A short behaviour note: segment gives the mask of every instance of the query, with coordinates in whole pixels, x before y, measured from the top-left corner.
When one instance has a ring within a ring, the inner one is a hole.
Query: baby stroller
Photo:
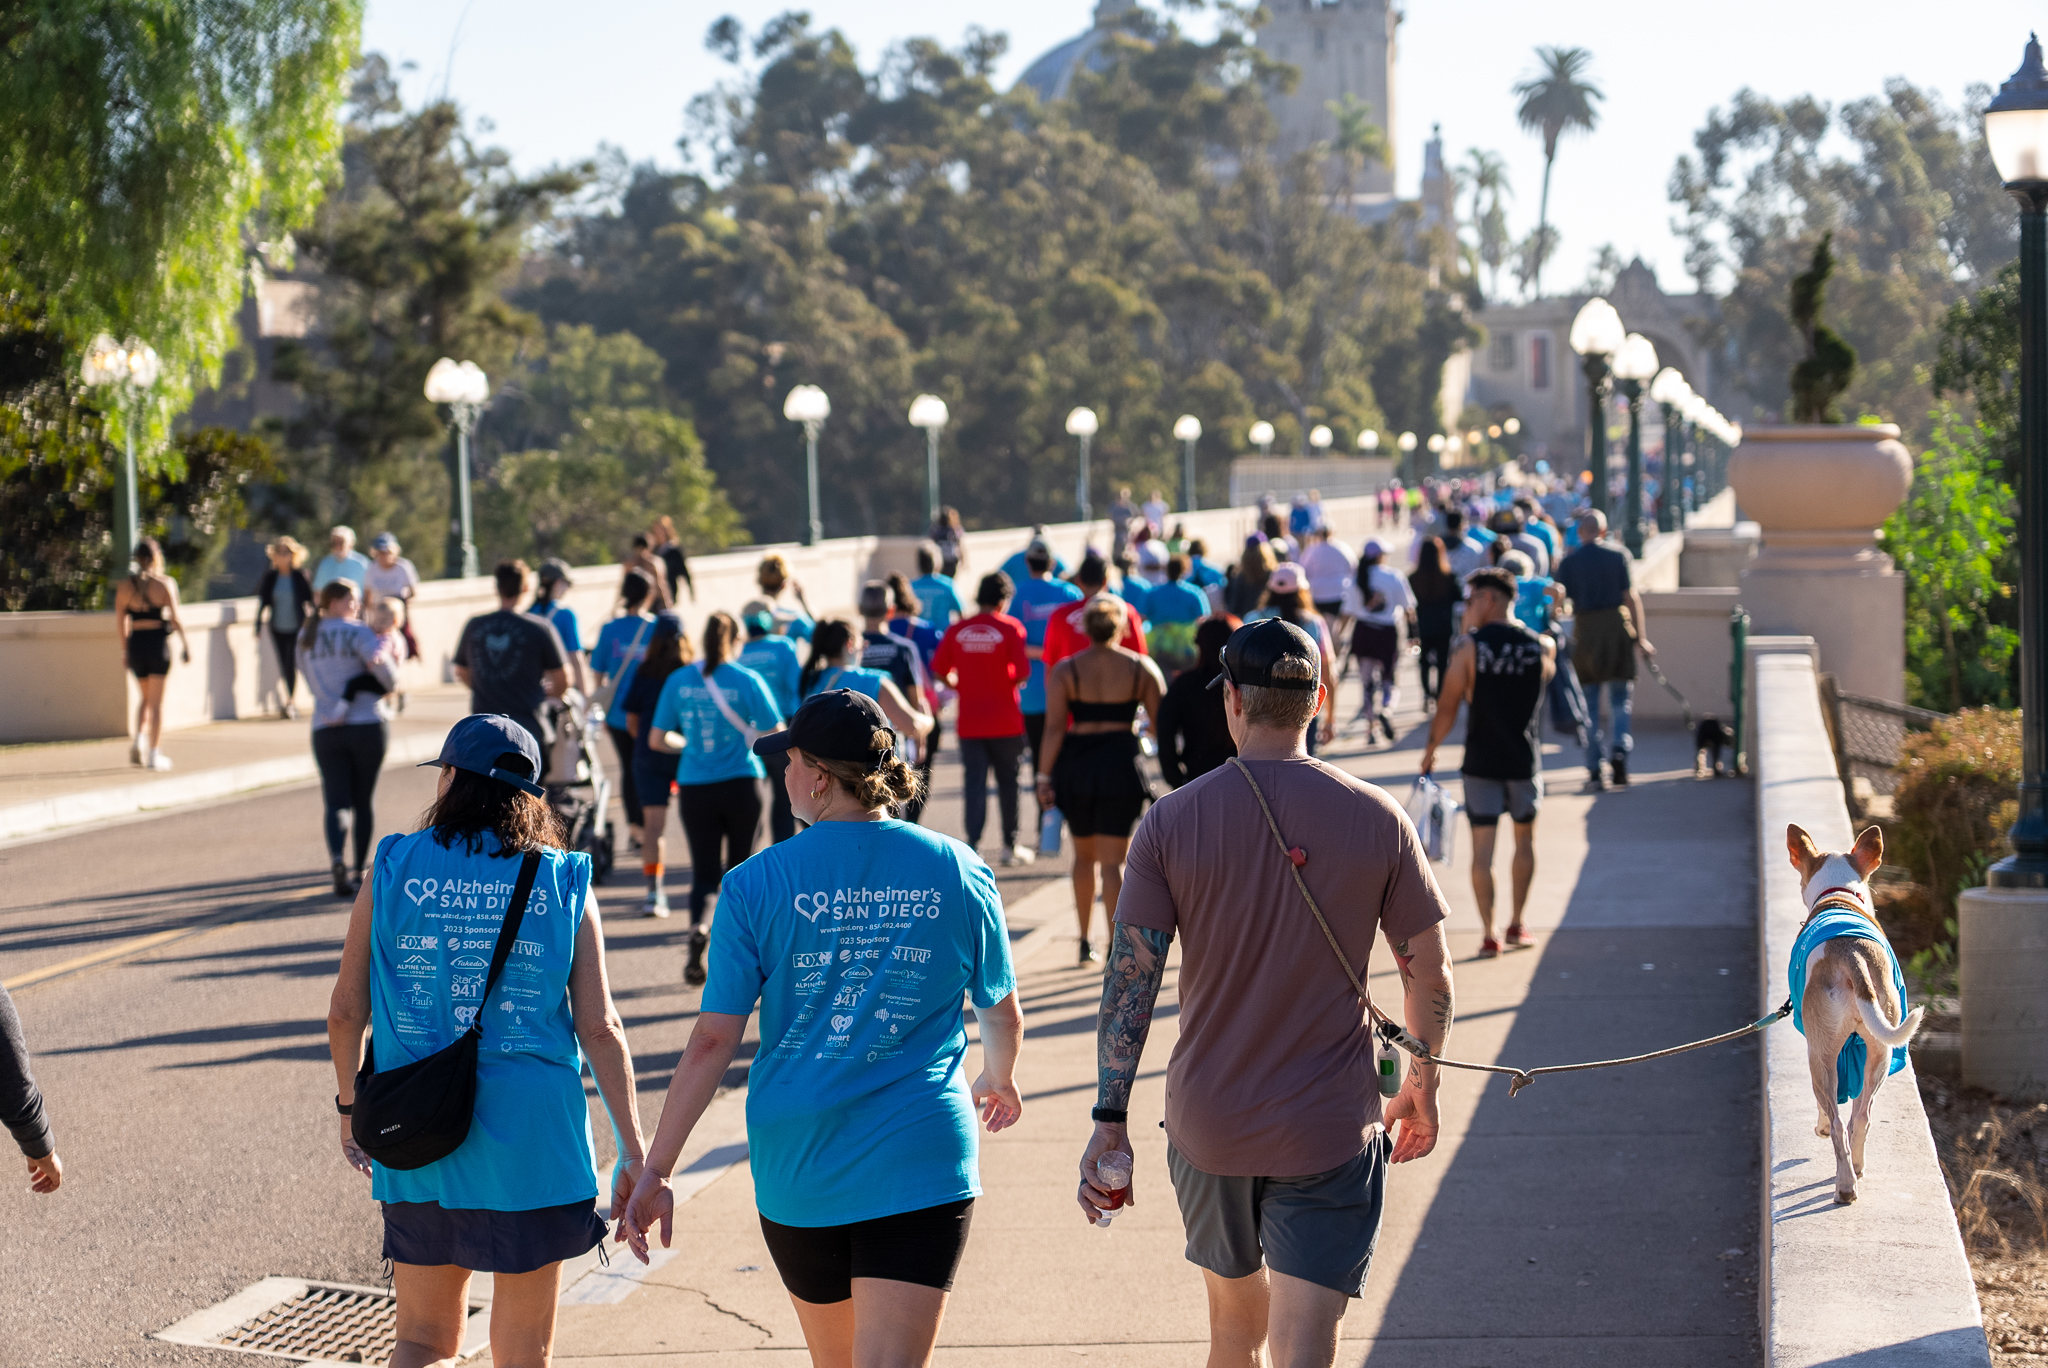
[[[612,789],[597,742],[600,724],[591,720],[581,699],[572,693],[568,699],[548,701],[543,721],[553,735],[545,787],[549,804],[563,822],[567,849],[587,852],[591,856],[593,883],[604,883],[614,865],[614,835],[610,814]]]

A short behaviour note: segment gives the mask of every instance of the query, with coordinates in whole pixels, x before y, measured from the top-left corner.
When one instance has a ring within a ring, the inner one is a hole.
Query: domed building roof
[[[1031,63],[1016,84],[1034,91],[1041,102],[1066,98],[1071,91],[1074,74],[1084,68],[1098,73],[1109,66],[1102,50],[1124,15],[1137,8],[1137,0],[1098,0],[1092,29],[1055,47]]]

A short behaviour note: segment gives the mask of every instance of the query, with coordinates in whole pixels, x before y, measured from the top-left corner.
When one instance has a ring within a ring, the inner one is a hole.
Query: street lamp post
[[[803,384],[792,387],[786,396],[783,410],[785,418],[801,424],[805,433],[808,516],[805,545],[815,546],[823,539],[820,513],[817,444],[819,434],[831,411],[828,395],[816,385]]]
[[[1613,362],[1613,375],[1620,381],[1629,411],[1628,459],[1626,495],[1627,507],[1623,510],[1621,519],[1624,543],[1632,556],[1640,556],[1644,542],[1642,519],[1643,470],[1640,434],[1641,409],[1645,385],[1659,370],[1654,346],[1639,333],[1629,333]]]
[[[1327,425],[1317,424],[1309,432],[1309,443],[1315,455],[1319,457],[1326,457],[1334,439],[1332,431]]]
[[[1604,298],[1596,297],[1588,301],[1575,317],[1569,336],[1569,344],[1581,357],[1588,388],[1587,467],[1590,477],[1590,507],[1603,513],[1607,511],[1607,461],[1606,406],[1610,391],[1611,362],[1626,340],[1626,332],[1617,311]]]
[[[1418,441],[1415,433],[1411,431],[1404,431],[1397,437],[1396,446],[1401,455],[1400,463],[1409,481],[1414,482],[1417,478],[1417,473],[1413,467],[1413,454],[1417,447]]]
[[[1247,435],[1249,441],[1258,446],[1262,457],[1269,457],[1275,433],[1272,423],[1261,420],[1253,423],[1248,430]]]
[[[470,439],[476,423],[490,396],[486,374],[471,361],[458,362],[443,356],[430,368],[423,388],[425,396],[432,403],[448,405],[457,437],[456,485],[458,510],[456,554],[448,559],[459,567],[459,577],[470,578],[480,573],[474,538]]]
[[[2039,42],[2030,34],[2022,65],[1985,110],[1985,134],[1996,168],[2020,210],[2019,390],[2020,400],[2020,472],[2018,482],[2020,550],[2020,702],[2022,717],[2021,770],[2017,820],[2009,832],[2014,854],[1990,866],[1986,886],[1995,889],[2048,889],[2048,603],[2044,603],[2044,577],[2048,577],[2048,76]]]
[[[1676,486],[1682,478],[1679,473],[1685,444],[1682,415],[1683,404],[1693,393],[1689,385],[1675,368],[1665,367],[1658,371],[1650,385],[1650,398],[1660,406],[1664,428],[1664,446],[1657,504],[1657,526],[1660,533],[1674,531],[1674,511],[1678,505]]]
[[[1065,431],[1079,439],[1079,453],[1076,492],[1078,519],[1084,524],[1092,521],[1092,506],[1090,490],[1090,451],[1092,438],[1099,429],[1098,418],[1092,408],[1076,407],[1069,412],[1065,424]]]
[[[123,567],[132,564],[135,545],[140,540],[138,477],[136,453],[137,429],[142,424],[145,398],[161,370],[160,358],[149,345],[132,336],[126,342],[117,343],[104,332],[92,341],[82,362],[81,375],[86,385],[113,385],[123,413],[124,461],[117,484],[115,508],[116,535]]]
[[[1172,435],[1183,444],[1183,486],[1181,503],[1183,513],[1196,511],[1196,444],[1202,433],[1201,423],[1194,415],[1183,414],[1176,420]]]
[[[931,394],[920,394],[911,403],[908,414],[909,425],[923,429],[926,435],[928,487],[928,526],[937,526],[940,507],[940,484],[938,454],[939,433],[949,421],[949,409],[943,400]]]

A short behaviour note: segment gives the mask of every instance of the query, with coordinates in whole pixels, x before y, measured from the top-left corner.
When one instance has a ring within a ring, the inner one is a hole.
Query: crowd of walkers
[[[1414,533],[1407,566],[1377,537],[1355,552],[1327,524],[1318,495],[1266,507],[1232,564],[1216,565],[1154,497],[1118,496],[1108,554],[1089,548],[1070,570],[1040,534],[963,597],[964,532],[946,509],[908,571],[860,584],[851,618],[816,615],[783,556],[761,559],[755,599],[691,625],[677,604],[697,591],[671,524],[662,519],[625,556],[611,614],[586,640],[563,563],[496,565],[497,609],[467,622],[450,656],[472,710],[444,739],[436,797],[415,832],[377,838],[373,805],[404,662],[420,653],[408,611],[420,581],[388,533],[363,557],[343,526],[316,567],[290,537],[271,544],[255,630],[276,649],[286,715],[306,681],[335,891],[354,900],[328,1020],[341,1148],[380,1204],[399,1308],[395,1365],[431,1365],[458,1352],[470,1273],[491,1272],[494,1363],[547,1362],[563,1263],[612,1235],[641,1259],[673,1237],[675,1166],[760,1013],[748,1088],[749,1155],[762,1233],[818,1364],[927,1363],[980,1196],[977,1134],[1017,1124],[1023,1023],[998,882],[981,852],[994,782],[998,866],[1024,865],[1069,838],[1081,965],[1107,958],[1098,1028],[1099,1088],[1075,1197],[1094,1224],[1130,1200],[1130,1101],[1173,940],[1181,940],[1178,1041],[1167,1071],[1167,1168],[1209,1297],[1212,1361],[1329,1363],[1379,1230],[1389,1165],[1425,1157],[1437,1142],[1436,1070],[1416,1062],[1382,1105],[1361,994],[1376,939],[1393,955],[1406,1029],[1440,1052],[1454,1016],[1442,897],[1414,829],[1388,795],[1316,757],[1337,738],[1336,686],[1357,666],[1364,744],[1394,743],[1397,666],[1412,649],[1431,716],[1420,773],[1465,717],[1462,773],[1485,955],[1527,944],[1543,711],[1583,745],[1590,786],[1627,785],[1634,658],[1652,654],[1628,556],[1606,542],[1604,521],[1545,494],[1444,483],[1384,493],[1378,520]],[[653,1132],[642,1129],[631,1050],[609,986],[591,856],[571,844],[553,793],[573,722],[607,735],[647,917],[668,918],[668,810],[673,803],[691,866],[682,981],[703,991]],[[154,769],[178,593],[147,540],[115,598],[126,661],[144,685],[134,758]],[[54,1191],[63,1173],[10,1001],[0,991],[0,1113],[27,1158],[33,1191]],[[920,826],[948,712],[964,775],[964,843]],[[610,1117],[618,1159],[601,1198],[582,1069]],[[1497,935],[1492,863],[1500,817],[1512,822],[1511,910]],[[979,1020],[982,1071],[969,1081],[963,998]],[[1028,763],[1037,827],[1025,827],[1021,796]]]

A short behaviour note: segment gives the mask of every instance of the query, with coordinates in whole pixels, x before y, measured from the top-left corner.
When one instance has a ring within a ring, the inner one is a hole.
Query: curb
[[[149,782],[121,785],[0,807],[0,842],[56,834],[78,826],[221,799],[267,788],[313,781],[319,776],[316,763],[309,754],[229,766]],[[383,768],[415,764],[439,754],[443,733],[418,732],[392,739]]]

